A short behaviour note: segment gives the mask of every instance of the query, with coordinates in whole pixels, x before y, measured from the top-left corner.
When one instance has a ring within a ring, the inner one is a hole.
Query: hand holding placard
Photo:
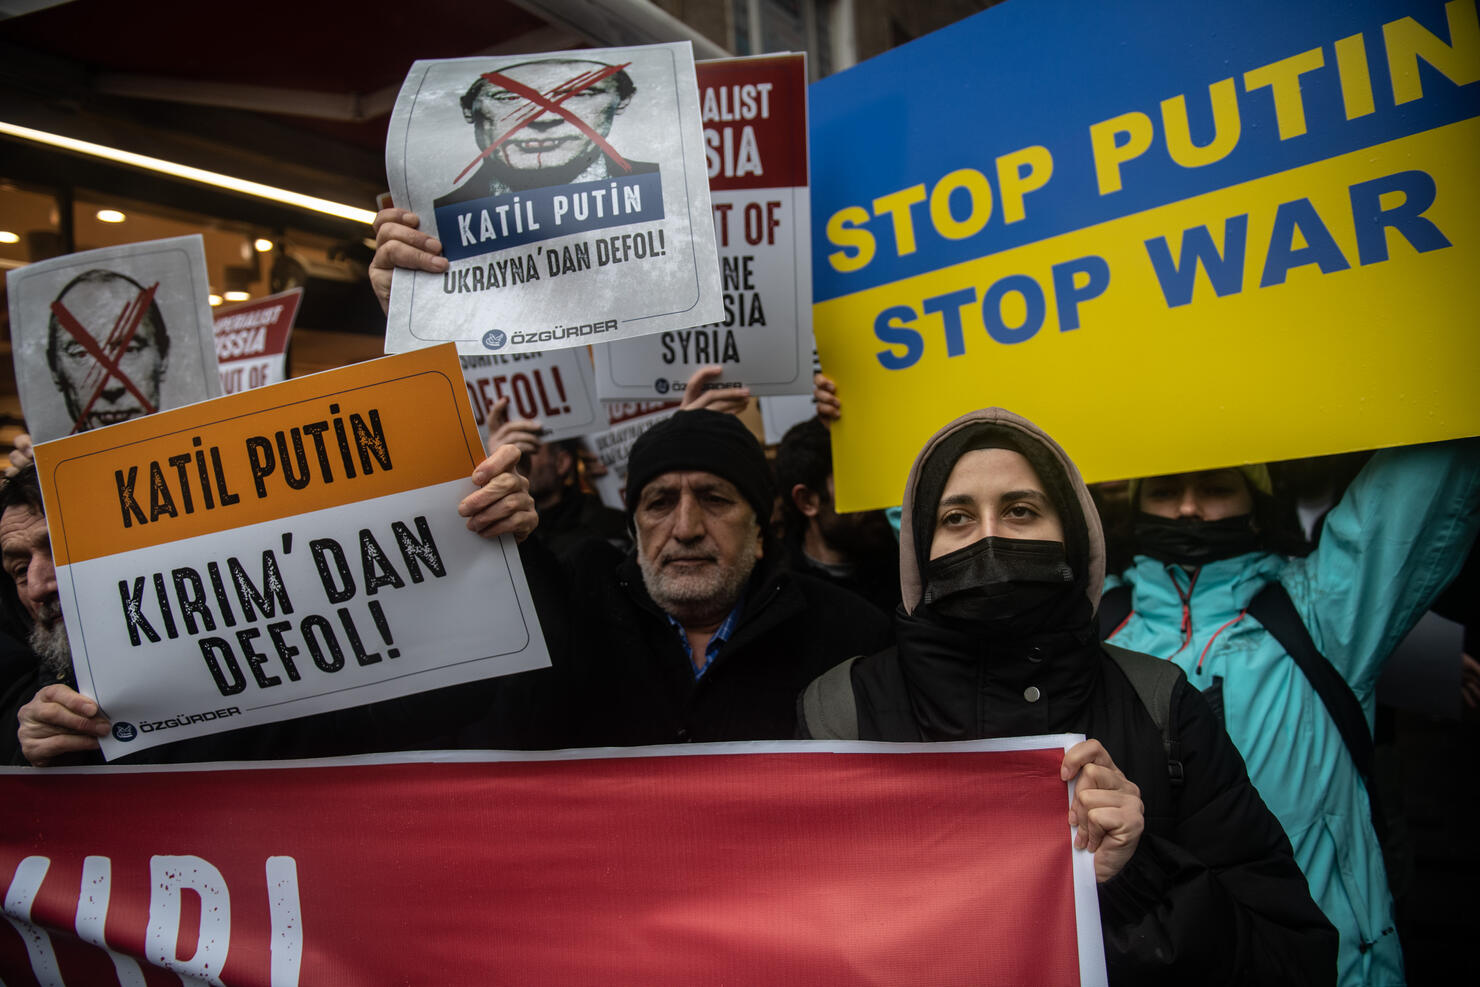
[[[24,757],[32,766],[47,766],[58,763],[69,755],[99,749],[98,738],[107,735],[109,722],[94,700],[80,694],[65,684],[56,683],[43,687],[18,713],[18,735]]]
[[[681,403],[681,410],[705,409],[732,414],[739,414],[748,405],[751,395],[750,387],[732,387],[712,383],[724,374],[723,367],[719,365],[710,365],[697,368],[687,381]]]
[[[373,225],[377,247],[369,269],[371,283],[383,312],[388,312],[393,270],[397,267],[440,273],[447,271],[448,261],[442,255],[442,245],[435,237],[419,231],[420,219],[416,214],[404,209],[388,208],[378,212]]]
[[[1076,828],[1074,847],[1094,853],[1096,882],[1104,883],[1119,873],[1134,854],[1144,829],[1144,806],[1140,798],[1140,789],[1121,772],[1100,741],[1091,739],[1076,744],[1066,751],[1060,774],[1063,780],[1075,779],[1074,796],[1068,815],[1070,825]]]
[[[525,419],[510,419],[508,412],[510,398],[502,397],[491,408],[488,415],[489,437],[488,448],[494,450],[503,445],[514,445],[524,454],[532,455],[539,450],[541,443],[540,437],[543,430],[540,421]]]
[[[520,449],[515,444],[499,445],[475,470],[471,479],[481,488],[464,498],[458,507],[458,513],[467,519],[467,528],[485,538],[495,539],[504,534],[513,534],[518,541],[524,540],[538,524],[538,517],[527,479],[514,470],[520,458]]]
[[[824,425],[830,428],[841,417],[841,407],[835,382],[827,376],[819,372],[814,375],[813,401],[817,409],[817,415]]]

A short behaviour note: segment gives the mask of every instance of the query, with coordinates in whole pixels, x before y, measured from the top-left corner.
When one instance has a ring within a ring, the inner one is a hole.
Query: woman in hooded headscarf
[[[799,703],[806,736],[912,742],[1078,732],[1090,738],[1067,751],[1061,775],[1077,780],[1070,818],[1077,828],[1076,845],[1093,851],[1111,981],[1126,983],[1330,983],[1335,975],[1335,934],[1311,899],[1283,832],[1250,784],[1241,760],[1203,699],[1174,666],[1101,646],[1094,618],[1104,577],[1104,538],[1088,490],[1066,454],[1035,425],[998,408],[958,418],[930,439],[915,461],[906,487],[900,549],[902,604],[896,616],[896,646],[846,664],[812,683]],[[1151,710],[1140,696],[1147,679],[1161,677],[1163,710]]]

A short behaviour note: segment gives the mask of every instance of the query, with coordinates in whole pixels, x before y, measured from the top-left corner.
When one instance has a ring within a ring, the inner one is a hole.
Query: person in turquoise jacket
[[[1328,516],[1317,549],[1302,559],[1267,551],[1258,507],[1268,502],[1268,473],[1262,466],[1155,477],[1136,484],[1135,557],[1129,570],[1106,585],[1128,584],[1132,612],[1107,638],[1120,646],[1168,658],[1180,665],[1193,685],[1222,700],[1226,729],[1247,763],[1250,778],[1285,829],[1315,899],[1340,933],[1338,982],[1343,985],[1401,985],[1405,974],[1381,849],[1372,825],[1366,789],[1335,725],[1301,669],[1269,632],[1244,611],[1267,582],[1280,581],[1317,647],[1349,684],[1372,725],[1375,687],[1384,661],[1458,571],[1480,522],[1480,439],[1386,450],[1375,455]]]

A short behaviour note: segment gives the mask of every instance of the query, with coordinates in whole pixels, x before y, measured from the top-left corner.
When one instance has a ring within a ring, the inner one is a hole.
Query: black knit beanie
[[[660,475],[675,471],[702,471],[714,474],[732,483],[754,510],[758,522],[765,528],[771,516],[774,498],[770,470],[761,447],[752,433],[736,416],[704,409],[680,411],[638,437],[630,452],[625,497],[629,522],[634,514],[643,488]]]

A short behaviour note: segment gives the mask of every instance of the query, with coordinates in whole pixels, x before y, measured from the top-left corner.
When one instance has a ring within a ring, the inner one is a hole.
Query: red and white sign
[[[0,923],[0,976],[6,984],[142,984],[160,982],[158,966],[209,984],[634,984],[1104,984],[1104,967],[1091,857],[1071,848],[1066,789],[1058,774],[1065,736],[961,745],[759,744],[529,755],[436,753],[228,768],[0,769],[0,879],[7,922]]]
[[[677,401],[628,401],[624,402],[603,402],[607,412],[609,426],[613,427],[657,412],[671,409],[676,410],[681,404]]]
[[[722,321],[596,346],[598,392],[603,399],[679,396],[694,369],[719,364],[725,372],[709,388],[747,386],[756,395],[810,394],[812,360],[810,208],[808,171],[806,62],[804,54],[769,54],[755,57],[704,61],[697,65],[708,175],[721,268],[724,314]]]
[[[281,382],[286,379],[286,353],[290,335],[302,295],[302,288],[296,288],[238,305],[214,310],[215,343],[223,393],[228,394]]]
[[[579,347],[536,353],[465,355],[460,357],[464,378],[477,424],[487,434],[489,412],[500,399],[508,398],[507,419],[539,420],[543,428],[541,440],[551,442],[576,437],[607,426],[606,415],[596,397],[591,358],[588,348]]]
[[[649,429],[674,415],[680,406],[675,402],[606,402],[606,407],[611,427],[587,436],[587,444],[602,467],[601,472],[592,477],[592,483],[603,502],[610,507],[625,511],[625,493],[630,452],[637,439]]]

